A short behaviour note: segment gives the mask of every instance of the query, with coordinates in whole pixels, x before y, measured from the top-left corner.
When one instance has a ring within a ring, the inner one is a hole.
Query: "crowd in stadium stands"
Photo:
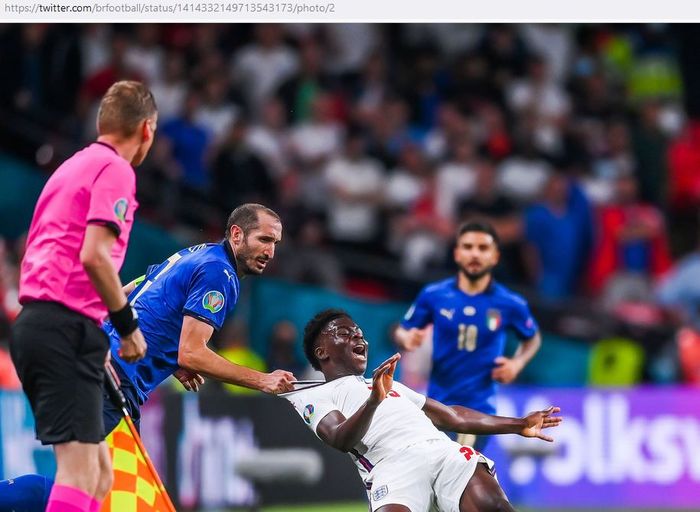
[[[0,69],[11,70],[0,82],[0,105],[7,124],[1,127],[4,148],[33,159],[39,142],[72,149],[95,136],[93,121],[97,102],[113,81],[126,78],[145,80],[152,88],[159,107],[158,137],[148,161],[138,170],[139,215],[190,239],[217,238],[230,206],[253,200],[277,209],[285,221],[286,236],[274,269],[279,276],[336,289],[402,299],[410,298],[416,289],[394,285],[405,279],[417,284],[451,268],[450,246],[456,226],[467,217],[490,218],[502,237],[502,262],[496,276],[509,285],[531,292],[544,304],[585,296],[631,324],[654,320],[699,329],[700,280],[686,277],[700,272],[696,247],[700,198],[700,128],[686,121],[682,106],[682,82],[671,25],[266,24],[262,25],[42,25],[0,26]],[[58,152],[40,163],[49,172],[62,155]]]

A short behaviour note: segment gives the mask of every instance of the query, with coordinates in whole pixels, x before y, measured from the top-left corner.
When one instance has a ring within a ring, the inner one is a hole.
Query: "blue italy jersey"
[[[424,327],[433,323],[433,362],[427,396],[449,405],[459,405],[472,408],[485,413],[494,414],[496,385],[491,376],[495,359],[504,353],[507,329],[513,329],[520,339],[529,339],[536,334],[538,327],[529,310],[527,303],[523,298],[504,287],[494,282],[481,294],[469,295],[460,290],[455,277],[426,286],[421,292],[401,322],[401,326],[407,329]]]
[[[220,329],[227,316],[233,309],[238,299],[240,284],[236,272],[234,255],[228,241],[217,244],[201,244],[178,252],[159,265],[150,266],[144,280],[129,296],[128,300],[138,312],[140,327],[147,343],[147,350],[145,358],[133,364],[125,363],[118,355],[120,344],[119,336],[109,321],[103,326],[111,341],[112,358],[117,361],[138,391],[140,404],[144,402],[154,388],[179,368],[177,361],[180,336],[184,314],[210,324],[216,330]]]

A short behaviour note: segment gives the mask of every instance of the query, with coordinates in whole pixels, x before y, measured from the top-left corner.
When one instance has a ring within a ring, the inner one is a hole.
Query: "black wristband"
[[[121,337],[127,336],[133,332],[138,328],[138,316],[135,309],[131,305],[127,303],[124,308],[118,311],[113,311],[109,312],[109,317],[111,322],[115,329]]]

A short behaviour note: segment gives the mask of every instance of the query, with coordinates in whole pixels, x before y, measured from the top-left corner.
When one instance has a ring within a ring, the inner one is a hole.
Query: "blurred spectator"
[[[475,166],[476,174],[476,183],[472,195],[461,201],[458,206],[458,214],[457,219],[459,223],[476,218],[483,218],[493,225],[499,236],[500,242],[500,257],[499,264],[494,270],[494,274],[497,279],[511,284],[524,284],[526,273],[523,260],[522,225],[521,213],[515,202],[510,199],[499,191],[497,184],[495,167],[491,161],[483,159]]]
[[[451,101],[463,112],[470,112],[475,110],[485,103],[503,104],[503,98],[502,91],[494,87],[491,82],[491,75],[489,71],[489,65],[485,56],[477,51],[473,51],[460,56],[455,62],[452,69],[452,81],[448,95]]]
[[[453,103],[447,102],[443,102],[440,106],[437,116],[437,124],[427,133],[423,144],[425,152],[428,157],[437,161],[454,156],[453,150],[454,146],[463,143],[464,139],[469,142],[476,145],[475,136],[467,119],[456,107]]]
[[[334,115],[332,96],[323,94],[316,97],[312,103],[311,118],[292,127],[290,141],[292,149],[302,165],[310,165],[315,167],[324,162],[329,158],[338,153],[341,147],[342,127]]]
[[[386,168],[396,165],[399,153],[404,145],[414,142],[408,126],[409,110],[406,102],[397,97],[390,97],[381,107],[370,128],[370,136],[368,152],[383,163]]]
[[[0,237],[0,389],[15,390],[21,389],[21,385],[10,356],[8,344],[10,335],[10,323],[16,316],[21,308],[18,301],[18,285],[19,275],[18,270],[10,260],[10,255],[8,251],[8,244]]]
[[[570,109],[570,102],[568,96],[563,87],[552,79],[545,60],[537,56],[531,56],[527,68],[528,72],[525,78],[514,80],[506,90],[508,103],[511,109],[517,113],[526,113],[533,117],[534,129],[533,137],[536,145],[540,150],[550,154],[559,153],[562,149],[561,131]]]
[[[344,282],[343,268],[338,260],[327,245],[327,237],[324,225],[320,219],[313,217],[308,217],[301,225],[292,240],[285,240],[278,250],[277,255],[273,263],[274,272],[281,277],[292,282],[320,287],[341,292]]]
[[[268,344],[268,354],[266,362],[268,370],[272,371],[280,369],[292,372],[298,379],[302,379],[304,375],[310,367],[308,363],[304,357],[300,357],[297,351],[297,345],[301,346],[301,341],[296,326],[290,321],[283,320],[273,325]]]
[[[319,94],[332,91],[332,79],[323,72],[323,64],[325,57],[322,47],[313,39],[307,39],[302,43],[299,51],[300,63],[298,72],[282,84],[277,91],[277,95],[284,103],[286,112],[290,112],[290,119],[294,122],[302,122],[308,120],[312,114],[313,102]]]
[[[380,225],[379,216],[384,184],[384,177],[380,164],[374,160],[365,156],[365,145],[364,136],[358,132],[350,132],[347,136],[343,153],[329,162],[324,171],[324,177],[327,188],[327,213],[328,233],[333,241],[368,251],[375,251]]]
[[[125,60],[125,56],[129,46],[129,39],[126,33],[115,31],[111,37],[109,60],[105,65],[86,77],[80,89],[78,104],[78,117],[85,122],[84,133],[85,138],[90,139],[96,137],[96,129],[94,122],[96,112],[99,101],[114,82],[121,80],[142,80],[143,78],[139,72],[131,68]]]
[[[12,244],[0,237],[0,318],[3,318],[10,322],[14,321],[22,307],[19,302],[19,262],[22,260],[18,250],[21,244],[23,250],[24,241],[24,237],[20,237],[13,246]],[[0,339],[3,338],[2,332],[0,332]]]
[[[669,182],[669,205],[670,223],[674,228],[674,252],[678,254],[685,254],[694,248],[700,228],[698,220],[698,211],[700,207],[700,154],[700,121],[694,120],[689,122],[683,133],[670,145],[668,154]]]
[[[516,153],[502,162],[498,168],[498,186],[504,194],[517,201],[525,203],[534,201],[546,187],[551,173],[551,166],[537,149],[531,133],[522,133]]]
[[[381,106],[387,99],[391,89],[387,75],[387,62],[383,55],[378,51],[369,56],[369,57],[357,82],[357,84],[353,89],[352,94],[354,101],[355,111],[353,114],[355,121],[364,125],[371,125],[374,119],[378,114]]]
[[[113,31],[113,27],[105,24],[84,24],[80,33],[81,70],[80,76],[85,77],[90,76],[107,64],[110,58],[110,43]]]
[[[446,83],[446,77],[441,67],[441,63],[435,50],[428,46],[407,53],[403,58],[402,95],[408,104],[411,115],[410,122],[416,138],[422,140],[426,134],[436,123],[441,102],[444,100],[444,90]]]
[[[233,82],[240,85],[247,101],[248,105],[254,113],[258,113],[262,107],[264,101],[270,97],[281,83],[298,69],[298,58],[294,51],[284,43],[283,27],[276,24],[260,24],[255,27],[255,41],[241,49],[233,58],[231,69]]]
[[[151,89],[157,102],[159,117],[163,121],[180,115],[181,114],[187,91],[187,87],[185,62],[182,54],[175,52],[170,52],[166,56],[163,62],[163,70],[157,74],[151,86]]]
[[[542,56],[547,63],[552,79],[559,83],[564,83],[566,76],[569,71],[573,54],[574,44],[572,32],[566,24],[544,23],[531,24],[520,24],[518,27],[525,42],[532,51]]]
[[[477,181],[476,160],[476,150],[473,143],[467,138],[454,140],[452,145],[451,158],[438,167],[436,177],[436,209],[441,217],[456,223],[458,216],[458,208],[460,203],[467,198],[474,196]]]
[[[636,172],[636,163],[631,149],[627,125],[621,120],[613,120],[605,126],[597,125],[591,139],[596,141],[590,147],[591,164],[591,174],[585,185],[587,195],[591,201],[597,204],[605,204],[616,200],[616,183],[621,176],[630,175]]]
[[[574,97],[573,103],[575,116],[579,118],[605,120],[625,114],[619,91],[608,82],[604,74],[598,70],[594,63],[584,61],[579,63],[579,74],[575,79],[572,86]]]
[[[661,115],[661,106],[658,101],[648,100],[641,105],[635,122],[631,124],[631,136],[640,188],[640,196],[643,201],[650,202],[659,207],[663,207],[667,203],[668,173],[666,158],[669,142],[667,134],[662,128]]]
[[[430,266],[442,263],[452,231],[453,224],[450,219],[442,217],[438,209],[434,169],[426,159],[418,146],[409,144],[403,148],[398,167],[392,171],[386,185],[385,200],[391,213],[389,220],[390,225],[389,242],[391,249],[399,254],[402,269],[406,275],[420,275]]]
[[[697,386],[700,385],[700,334],[697,330],[689,328],[684,328],[679,331],[677,339],[681,373],[682,371],[683,382]]]
[[[525,216],[525,237],[530,246],[528,253],[528,265],[538,291],[545,299],[554,300],[570,297],[576,292],[579,279],[589,262],[593,233],[593,221],[588,201],[577,184],[558,169],[549,178],[544,188],[542,199],[526,209]]]
[[[641,202],[638,197],[638,188],[635,176],[628,172],[620,175],[615,182],[614,197],[612,203],[601,208],[599,215],[597,238],[591,261],[590,289],[595,293],[601,293],[605,288],[605,293],[621,299],[625,296],[625,290],[616,288],[629,286],[629,280],[624,276],[633,276],[648,291],[644,295],[649,296],[652,279],[658,277],[670,267],[671,262],[665,225],[661,212],[653,205]]]
[[[229,80],[218,72],[209,76],[203,86],[202,95],[202,100],[195,113],[195,119],[198,125],[206,129],[211,137],[213,143],[220,143],[239,115],[239,108],[232,103],[228,98],[229,88]]]
[[[288,172],[290,163],[288,141],[288,134],[286,128],[286,116],[283,103],[274,97],[263,106],[259,121],[250,126],[247,136],[247,142],[251,150],[264,160],[266,164],[270,169],[275,179],[280,179]]]
[[[157,137],[154,142],[148,157],[140,167],[137,176],[137,199],[139,203],[139,213],[165,227],[173,227],[178,220],[179,209],[181,202],[181,181],[183,174],[183,169],[173,155],[172,142],[165,137]]]
[[[202,191],[209,183],[209,174],[205,165],[205,157],[210,141],[210,137],[205,128],[196,121],[196,115],[201,103],[200,94],[194,90],[189,90],[186,96],[182,114],[169,120],[165,119],[161,121],[160,134],[171,143],[173,156],[179,164],[183,172],[182,177],[182,183],[189,188]]]
[[[0,108],[6,108],[13,112],[18,112],[23,118],[47,127],[65,129],[64,125],[73,113],[81,80],[81,57],[78,37],[72,31],[60,25],[26,24],[14,26],[9,26],[0,32],[0,67],[6,71],[0,84]],[[60,83],[65,87],[55,87],[55,83]],[[14,145],[12,140],[8,140],[9,145]]]
[[[261,159],[252,152],[247,143],[248,125],[246,120],[241,118],[236,123],[229,127],[227,135],[214,158],[212,166],[213,195],[218,206],[222,212],[222,218],[233,208],[238,205],[250,202],[255,203],[265,203],[272,208],[276,204],[276,191],[275,184],[267,167]]]
[[[481,136],[480,140],[483,151],[491,158],[497,161],[501,161],[513,153],[515,144],[513,132],[508,126],[504,111],[495,104],[488,103],[480,106],[477,111],[478,117],[479,129]]]
[[[696,250],[675,264],[659,283],[656,289],[656,298],[659,304],[667,308],[673,313],[679,324],[690,326],[700,334],[700,248]]]
[[[312,111],[312,117],[309,121],[295,125],[290,131],[289,142],[290,151],[297,166],[298,187],[301,200],[308,209],[315,212],[324,212],[328,203],[327,186],[327,181],[324,175],[324,169],[328,161],[341,152],[342,145],[343,127],[334,117],[332,103],[332,99],[326,95],[320,95],[314,101]]]
[[[155,83],[158,79],[164,66],[164,55],[163,48],[159,45],[161,34],[161,26],[156,24],[146,23],[134,25],[134,43],[127,48],[124,57],[126,65],[140,75],[150,85]]]
[[[219,355],[232,363],[243,366],[262,372],[267,372],[265,360],[261,357],[250,348],[245,330],[242,325],[229,321],[222,329],[219,345],[220,345]],[[244,395],[256,394],[258,391],[243,387],[230,384],[222,384],[222,387],[227,391],[233,394]]]
[[[0,390],[21,390],[21,382],[20,382],[10,356],[9,350],[4,343],[0,343]]]
[[[517,32],[517,25],[509,24],[494,24],[486,27],[484,34],[476,49],[485,59],[492,85],[502,94],[507,84],[512,78],[523,76],[530,53],[524,41]]]
[[[381,37],[378,25],[370,23],[333,23],[323,25],[322,29],[328,52],[326,62],[328,71],[334,74],[343,77],[351,76],[359,72],[368,58],[377,48]]]

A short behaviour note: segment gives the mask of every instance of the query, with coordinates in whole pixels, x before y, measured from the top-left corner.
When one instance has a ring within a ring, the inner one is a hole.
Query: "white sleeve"
[[[297,412],[313,432],[317,434],[318,425],[325,416],[331,412],[339,409],[333,402],[329,393],[319,393],[318,390],[308,391],[303,390],[283,395],[294,407]]]
[[[396,392],[401,396],[406,398],[416,405],[419,409],[423,408],[427,399],[426,396],[416,392],[404,385],[399,382],[394,381],[392,388],[392,390]]]

